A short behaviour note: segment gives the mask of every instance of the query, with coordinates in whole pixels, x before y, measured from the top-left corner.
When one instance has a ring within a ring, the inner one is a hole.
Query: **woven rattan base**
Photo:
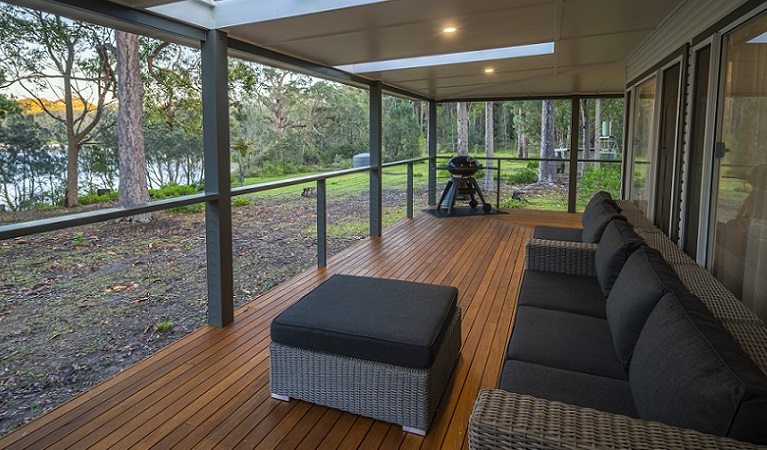
[[[427,432],[460,352],[461,342],[460,309],[457,307],[431,369],[417,369],[313,351],[272,342],[270,346],[270,388],[273,396],[284,396],[303,400],[403,426],[405,431],[423,434]]]

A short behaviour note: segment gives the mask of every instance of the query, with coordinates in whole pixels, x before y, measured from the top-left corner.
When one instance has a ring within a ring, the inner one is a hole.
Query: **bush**
[[[521,185],[525,185],[535,183],[538,179],[538,171],[527,167],[519,170],[511,174],[508,179],[508,184]]]
[[[540,161],[528,161],[527,166],[527,168],[538,170],[540,166]]]
[[[252,201],[247,198],[237,196],[239,197],[235,197],[232,201],[232,205],[236,207],[252,205]]]
[[[160,189],[149,189],[150,198],[157,199],[164,199],[196,194],[198,192],[195,187],[175,184],[171,184],[160,187]]]
[[[119,192],[113,191],[102,195],[88,194],[78,197],[78,203],[81,205],[97,204],[102,203],[117,202],[119,199]]]
[[[584,169],[584,173],[578,184],[578,203],[583,207],[587,204],[591,197],[598,191],[605,191],[610,193],[613,197],[617,198],[620,196],[621,174],[621,168],[620,164],[611,163],[609,164],[602,164],[596,167],[588,166]]]

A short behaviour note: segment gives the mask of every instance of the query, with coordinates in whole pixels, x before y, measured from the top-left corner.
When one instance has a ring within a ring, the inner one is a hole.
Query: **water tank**
[[[361,153],[353,156],[352,164],[352,168],[368,167],[370,164],[370,153]]]

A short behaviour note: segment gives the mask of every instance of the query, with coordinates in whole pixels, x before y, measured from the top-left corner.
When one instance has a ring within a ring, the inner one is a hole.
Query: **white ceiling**
[[[548,42],[555,42],[555,53],[551,55],[367,73],[362,75],[438,100],[445,99],[623,93],[626,83],[625,60],[664,20],[676,8],[687,0],[389,0],[353,6],[350,0],[263,0],[256,1],[224,0],[219,2],[150,0],[135,2],[116,0],[137,8],[160,6],[152,11],[189,22],[222,28],[233,38],[330,67],[375,61],[454,53]],[[200,9],[219,9],[219,15],[200,19]],[[459,30],[448,35],[441,30],[452,25]],[[494,67],[492,75],[484,73],[485,67]],[[312,13],[312,8],[330,9]],[[291,15],[291,11],[299,11],[301,15]]]

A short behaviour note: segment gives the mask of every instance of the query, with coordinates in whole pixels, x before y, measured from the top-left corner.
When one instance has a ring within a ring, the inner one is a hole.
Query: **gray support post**
[[[370,164],[371,168],[370,173],[370,236],[382,236],[382,230],[382,130],[382,85],[380,81],[373,81],[370,86],[370,102],[369,100],[370,112],[369,116],[370,124],[370,138],[369,142]]]
[[[580,124],[579,120],[580,116],[580,96],[575,94],[572,98],[571,123],[571,129],[572,129],[570,145],[570,164],[569,173],[568,196],[568,212],[576,212],[577,188],[578,162],[578,152],[579,132]]]
[[[428,152],[429,156],[428,167],[428,205],[436,205],[436,165],[437,143],[437,106],[435,101],[430,101],[429,104],[428,129]]]
[[[500,208],[501,185],[501,165],[502,161],[501,159],[497,159],[497,164],[496,197],[496,208]]]
[[[318,267],[326,267],[327,263],[327,219],[326,196],[326,179],[321,179],[317,181],[316,191],[317,203],[317,235],[318,257]]]
[[[206,236],[208,303],[208,323],[213,326],[222,327],[231,323],[234,319],[232,233],[230,179],[229,117],[228,106],[227,35],[221,31],[209,30],[206,39],[202,44],[202,89],[205,174],[205,194],[219,194],[216,200],[206,202]]]
[[[414,194],[413,171],[413,163],[408,163],[407,166],[407,218],[413,218],[414,200]]]

